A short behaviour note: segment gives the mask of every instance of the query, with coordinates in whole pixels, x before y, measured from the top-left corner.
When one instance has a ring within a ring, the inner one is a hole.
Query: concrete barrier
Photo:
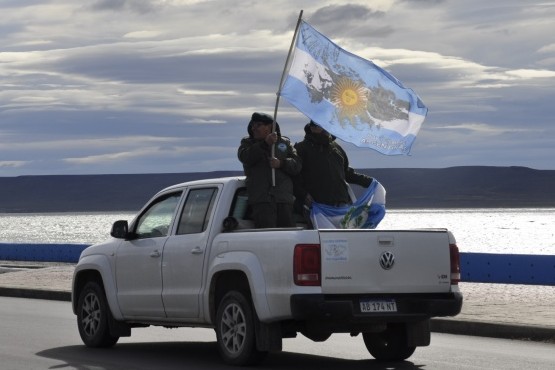
[[[555,286],[555,255],[494,254],[480,253],[469,253],[461,252],[461,282],[517,284],[532,285],[544,285]],[[82,251],[90,245],[82,244],[14,244],[0,243],[0,260],[28,261],[61,262],[76,263]]]
[[[0,243],[0,260],[27,261],[54,262],[62,262],[75,263],[77,262],[82,251],[90,245],[80,244],[27,244],[23,243],[19,244],[12,244]]]
[[[461,253],[461,281],[468,282],[493,283],[534,285],[555,285],[555,255],[539,255],[505,254],[469,253]]]

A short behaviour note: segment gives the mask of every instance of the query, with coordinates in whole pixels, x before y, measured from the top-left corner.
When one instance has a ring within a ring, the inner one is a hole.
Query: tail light
[[[451,281],[451,285],[458,285],[459,282],[461,277],[460,270],[460,257],[459,250],[456,244],[451,244],[449,245],[450,249],[450,261]]]
[[[293,269],[294,277],[294,284],[301,286],[321,286],[321,261],[320,244],[299,244],[295,246],[294,253]]]

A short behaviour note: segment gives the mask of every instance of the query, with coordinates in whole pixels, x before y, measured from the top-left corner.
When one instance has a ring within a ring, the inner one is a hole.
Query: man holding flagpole
[[[238,152],[238,158],[242,162],[246,179],[248,201],[252,211],[252,217],[256,228],[294,227],[295,223],[293,217],[293,205],[294,201],[292,176],[297,175],[301,169],[301,163],[294,148],[288,138],[281,136],[280,128],[273,118],[267,114],[254,112],[247,128],[249,136],[242,138]]]

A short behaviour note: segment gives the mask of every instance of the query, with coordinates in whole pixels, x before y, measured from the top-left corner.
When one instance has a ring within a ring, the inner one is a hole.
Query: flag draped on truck
[[[354,204],[342,207],[335,207],[313,202],[310,217],[314,228],[319,229],[374,229],[385,216],[385,199],[386,191],[378,181],[374,179],[366,191]]]
[[[427,108],[413,91],[405,86],[393,76],[372,62],[344,50],[301,19],[293,56],[287,76],[279,94],[300,111],[326,130],[337,137],[360,147],[367,147],[387,155],[408,155],[418,132],[427,114]]]

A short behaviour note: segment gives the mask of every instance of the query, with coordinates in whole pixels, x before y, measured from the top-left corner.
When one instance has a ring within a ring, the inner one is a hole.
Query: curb
[[[555,327],[548,328],[542,327],[484,322],[455,320],[449,319],[432,319],[430,325],[432,332],[442,333],[446,333],[458,335],[489,337],[505,339],[526,340],[534,341],[555,343]]]
[[[0,296],[20,298],[42,299],[47,300],[64,301],[71,302],[71,292],[63,291],[54,291],[35,289],[20,288],[0,287]]]

